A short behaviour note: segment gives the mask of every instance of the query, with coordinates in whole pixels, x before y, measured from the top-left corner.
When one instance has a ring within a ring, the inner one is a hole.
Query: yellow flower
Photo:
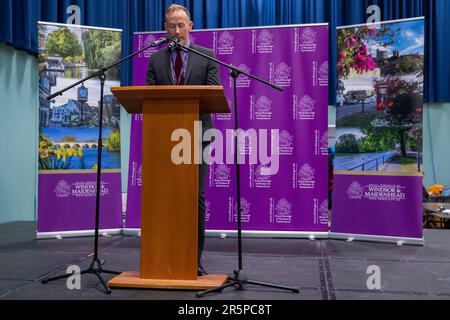
[[[76,151],[78,151],[78,155],[80,158],[83,157],[83,152],[82,148],[80,148]]]
[[[68,156],[70,156],[70,158],[73,154],[73,150],[70,148],[68,148],[67,151]]]
[[[60,160],[61,156],[61,150],[57,150],[56,152],[57,160]]]

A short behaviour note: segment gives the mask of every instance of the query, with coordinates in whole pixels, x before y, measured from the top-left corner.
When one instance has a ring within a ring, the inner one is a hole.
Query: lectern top
[[[135,114],[142,114],[143,102],[147,101],[146,105],[153,105],[157,106],[159,101],[164,100],[198,100],[200,103],[200,112],[205,113],[231,113],[223,91],[223,86],[133,86],[131,87],[112,87],[111,91],[118,99],[122,106],[126,109],[128,113]],[[175,113],[176,104],[174,104],[174,111]]]

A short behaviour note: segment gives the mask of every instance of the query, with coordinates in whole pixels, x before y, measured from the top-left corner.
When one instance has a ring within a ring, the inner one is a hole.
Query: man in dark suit
[[[220,85],[220,77],[218,68],[216,63],[198,55],[178,49],[171,50],[167,47],[153,54],[148,67],[147,80],[148,85]],[[188,36],[193,27],[189,11],[184,6],[172,4],[166,12],[165,28],[170,38],[177,37],[182,45],[186,46],[201,52],[211,57],[215,57],[214,52],[206,48],[193,44]],[[205,180],[207,173],[207,164],[204,163],[199,166],[199,188],[198,211],[198,276],[207,274],[202,265],[201,260],[204,245],[205,231]],[[213,127],[211,119],[209,114],[200,114],[200,118],[204,132]],[[208,143],[202,145],[202,152],[208,145]]]

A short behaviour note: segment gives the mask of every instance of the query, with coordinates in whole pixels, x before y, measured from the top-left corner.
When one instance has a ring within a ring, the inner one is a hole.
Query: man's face
[[[186,44],[189,37],[189,33],[192,29],[193,25],[193,21],[190,21],[186,13],[182,10],[175,10],[168,15],[165,23],[165,27],[166,31],[171,38],[175,36],[179,38],[181,44],[184,45]]]

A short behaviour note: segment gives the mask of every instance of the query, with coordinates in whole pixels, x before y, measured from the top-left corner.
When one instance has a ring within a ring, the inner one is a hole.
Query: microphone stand
[[[243,270],[242,243],[241,203],[240,178],[240,165],[238,162],[238,138],[236,134],[235,139],[234,150],[235,154],[236,176],[237,209],[237,220],[238,242],[238,270],[234,270],[234,277],[229,277],[227,281],[224,285],[204,291],[197,292],[196,296],[200,298],[207,294],[214,292],[221,292],[226,288],[237,285],[237,290],[242,290],[246,284],[250,284],[279,289],[291,291],[299,294],[299,289],[272,284],[249,280],[246,274]],[[234,106],[235,126],[235,130],[239,129],[238,122],[237,78],[241,75],[245,75],[277,90],[283,91],[283,88],[277,85],[271,83],[231,65],[225,63],[196,50],[178,43],[176,45],[178,48],[183,49],[215,62],[231,70],[230,75],[233,79],[234,95]]]
[[[140,53],[149,49],[149,48],[156,47],[171,40],[167,37],[158,40],[148,45],[142,49],[118,61],[107,67],[102,68],[91,75],[47,97],[48,102],[49,101],[84,82],[92,78],[98,77],[100,81],[101,90],[99,117],[99,125],[98,148],[97,156],[98,160],[97,165],[97,177],[96,200],[95,225],[95,239],[93,260],[88,269],[81,271],[81,274],[92,274],[96,275],[104,289],[106,294],[111,294],[111,290],[101,276],[102,273],[117,275],[121,273],[119,272],[108,270],[102,268],[104,261],[99,259],[98,251],[99,229],[100,205],[101,181],[101,169],[102,151],[103,143],[102,139],[103,119],[103,104],[104,88],[106,77],[106,72],[116,66]],[[72,274],[63,275],[44,279],[40,281],[44,284],[53,281],[70,277]]]

